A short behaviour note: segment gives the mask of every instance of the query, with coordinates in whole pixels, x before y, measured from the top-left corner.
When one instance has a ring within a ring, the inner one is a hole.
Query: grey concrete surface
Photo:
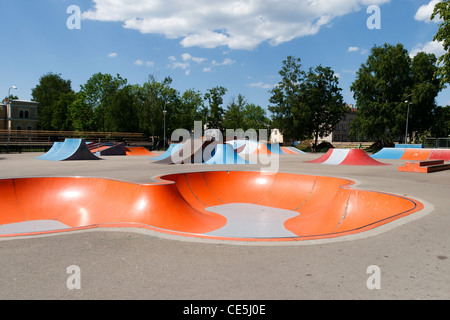
[[[0,240],[0,299],[254,299],[294,300],[301,299],[450,299],[450,171],[429,174],[403,173],[397,172],[397,167],[405,161],[383,160],[391,166],[373,167],[336,166],[307,164],[302,161],[315,159],[321,155],[282,155],[280,159],[280,171],[347,178],[356,181],[355,188],[393,193],[408,196],[424,202],[426,209],[396,223],[355,237],[287,244],[257,244],[202,241],[168,236],[136,229],[113,229],[70,232],[57,235],[4,239]],[[25,154],[0,154],[0,179],[25,177],[76,176],[99,177],[146,183],[152,182],[155,176],[176,172],[220,170],[260,170],[258,165],[215,166],[187,165],[174,166],[153,164],[148,157],[103,157],[103,161],[50,162],[33,159],[41,154],[29,153]],[[371,265],[379,266],[381,273],[381,289],[369,289],[366,284],[370,276],[368,269]],[[79,266],[81,288],[70,290],[67,285],[70,274],[68,268],[74,265]]]

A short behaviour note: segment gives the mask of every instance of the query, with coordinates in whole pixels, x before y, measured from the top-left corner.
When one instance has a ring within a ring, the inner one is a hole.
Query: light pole
[[[11,86],[8,91],[7,104],[7,151],[9,154],[10,141],[11,123],[11,102],[13,100],[9,97],[11,97],[11,89],[17,89],[17,87],[15,86]]]
[[[166,115],[167,113],[166,106],[168,103],[169,102],[165,102],[164,107],[163,113],[164,119],[164,151],[166,148]]]
[[[405,144],[407,144],[408,131],[409,117],[409,112],[410,106],[412,103],[407,100],[407,101],[404,102],[408,104],[407,111],[406,127],[405,138]]]

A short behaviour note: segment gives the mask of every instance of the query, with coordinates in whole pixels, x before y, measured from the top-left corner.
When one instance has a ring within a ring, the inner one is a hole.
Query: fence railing
[[[144,134],[140,133],[112,132],[88,132],[66,131],[49,131],[27,130],[0,130],[0,152],[18,152],[25,150],[45,150],[50,148],[54,142],[61,142],[68,138],[83,138],[87,141],[100,142],[125,142],[129,145],[136,145],[148,147],[153,147],[153,139],[148,137]]]
[[[427,138],[424,145],[424,148],[450,148],[450,137],[448,138]]]

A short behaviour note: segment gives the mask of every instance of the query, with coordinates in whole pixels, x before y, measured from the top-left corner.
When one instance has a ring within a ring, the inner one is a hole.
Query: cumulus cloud
[[[134,64],[138,66],[142,66],[145,65],[150,67],[154,65],[154,62],[152,61],[144,61],[143,59],[139,59],[134,62]]]
[[[274,88],[275,85],[268,84],[261,81],[262,82],[257,82],[248,84],[249,87],[254,88],[270,89]]]
[[[429,23],[432,21],[438,23],[442,21],[440,17],[436,17],[432,20],[431,19],[434,9],[437,3],[441,2],[441,0],[431,0],[428,4],[422,5],[418,10],[415,16],[415,20],[424,22]]]
[[[439,57],[446,53],[441,42],[433,41],[431,41],[425,44],[420,44],[410,52],[410,57],[414,57],[415,56],[420,52],[424,52],[430,54],[435,54],[437,58],[438,57]]]
[[[119,55],[117,53],[113,52],[114,53],[109,53],[108,56],[110,58],[115,58]]]
[[[167,38],[180,40],[181,45],[185,47],[193,47],[214,48],[222,46],[232,49],[253,49],[263,42],[267,42],[275,46],[303,36],[313,35],[320,31],[321,27],[332,23],[333,19],[354,12],[373,4],[380,5],[391,0],[248,0],[198,0],[194,1],[174,0],[93,0],[94,4],[92,8],[82,14],[83,19],[99,21],[118,22],[122,23],[125,28],[137,30],[142,33],[163,35]]]

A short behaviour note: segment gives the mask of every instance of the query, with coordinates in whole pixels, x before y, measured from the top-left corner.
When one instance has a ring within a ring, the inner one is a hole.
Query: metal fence
[[[448,138],[427,138],[425,142],[424,148],[450,148],[450,137]]]

